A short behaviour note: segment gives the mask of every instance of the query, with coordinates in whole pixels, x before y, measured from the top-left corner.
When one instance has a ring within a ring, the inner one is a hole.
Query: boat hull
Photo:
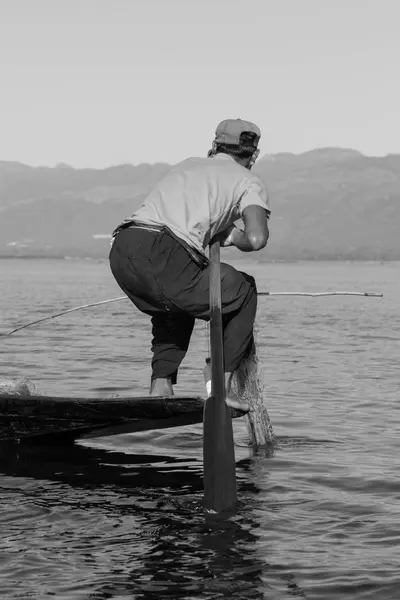
[[[154,397],[149,396],[114,398],[81,398],[20,395],[7,395],[0,398],[0,441],[19,440],[50,437],[60,440],[98,437],[196,424],[203,423],[204,399],[192,396]],[[231,410],[232,419],[243,415],[239,412]]]

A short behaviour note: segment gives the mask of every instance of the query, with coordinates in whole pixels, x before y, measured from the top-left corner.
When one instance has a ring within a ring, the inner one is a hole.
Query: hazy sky
[[[15,160],[34,165],[65,162],[75,166],[101,167],[120,163],[175,162],[191,155],[204,155],[210,147],[216,125],[221,119],[239,117],[257,122],[263,132],[261,153],[300,152],[322,146],[352,147],[372,156],[400,152],[400,0],[0,0],[0,160]]]

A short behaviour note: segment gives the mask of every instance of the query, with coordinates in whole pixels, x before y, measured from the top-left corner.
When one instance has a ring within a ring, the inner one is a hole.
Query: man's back
[[[132,219],[149,224],[166,225],[179,237],[203,253],[212,237],[225,229],[240,217],[244,208],[250,204],[255,204],[261,206],[269,211],[267,192],[264,184],[261,179],[239,164],[231,157],[226,154],[218,154],[211,158],[189,158],[173,167],[169,172],[155,187],[138,210],[132,215]]]
[[[266,246],[269,234],[268,221],[270,213],[266,189],[260,178],[249,173],[259,155],[258,143],[262,134],[256,124],[240,119],[226,119],[219,124],[207,158],[190,158],[172,168],[165,178],[158,183],[139,209],[114,230],[114,240],[110,253],[110,266],[117,282],[138,309],[151,317],[152,333],[152,353],[150,394],[154,396],[172,395],[180,365],[186,354],[196,319],[210,320],[210,262],[199,257],[216,233],[222,247],[233,246],[244,252],[258,251]],[[231,386],[232,376],[254,345],[253,329],[257,306],[257,291],[254,278],[225,263],[221,263],[221,307],[223,318],[224,367],[226,394],[226,403],[233,408],[248,410],[248,405],[239,398]],[[233,223],[241,216],[244,224],[244,230],[236,228]]]

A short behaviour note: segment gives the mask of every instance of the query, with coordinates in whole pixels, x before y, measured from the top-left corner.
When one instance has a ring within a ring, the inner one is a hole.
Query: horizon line
[[[124,166],[131,166],[136,167],[146,165],[150,166],[163,165],[172,165],[177,164],[182,161],[175,162],[159,161],[148,162],[146,161],[137,163],[129,162],[112,163],[105,166],[75,166],[64,161],[59,161],[51,165],[50,164],[36,163],[37,164],[28,163],[17,160],[0,159],[0,164],[12,164],[30,168],[47,168],[51,169],[62,168],[74,170],[104,170]],[[263,160],[273,157],[278,157],[284,155],[298,157],[309,154],[316,153],[323,151],[337,151],[345,153],[350,153],[365,158],[384,158],[396,156],[400,156],[400,152],[383,154],[366,154],[354,148],[337,146],[322,146],[300,152],[283,151],[277,152],[268,152],[261,155],[256,164],[260,163]]]

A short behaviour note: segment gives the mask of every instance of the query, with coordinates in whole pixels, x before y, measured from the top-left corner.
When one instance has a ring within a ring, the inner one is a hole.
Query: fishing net
[[[233,374],[232,386],[234,390],[244,402],[248,403],[252,410],[245,416],[249,437],[249,445],[264,446],[273,443],[275,438],[265,402],[264,385],[261,379],[262,374],[259,370],[259,363],[255,346],[253,348],[249,356],[242,360],[238,370]]]
[[[264,446],[273,444],[275,437],[272,426],[266,406],[264,386],[263,381],[263,372],[259,368],[259,362],[255,344],[254,343],[252,349],[247,357],[243,359],[238,369],[234,372],[231,383],[232,388],[242,400],[250,406],[251,410],[245,417],[249,439],[246,446]],[[208,321],[205,327],[205,336],[208,356],[210,356],[210,324]],[[211,395],[211,368],[206,376],[205,374],[207,396]],[[253,335],[256,337],[256,330]]]
[[[36,392],[36,388],[34,384],[29,380],[24,378],[10,379],[0,378],[0,396],[5,396],[14,395],[25,396],[34,395]]]

